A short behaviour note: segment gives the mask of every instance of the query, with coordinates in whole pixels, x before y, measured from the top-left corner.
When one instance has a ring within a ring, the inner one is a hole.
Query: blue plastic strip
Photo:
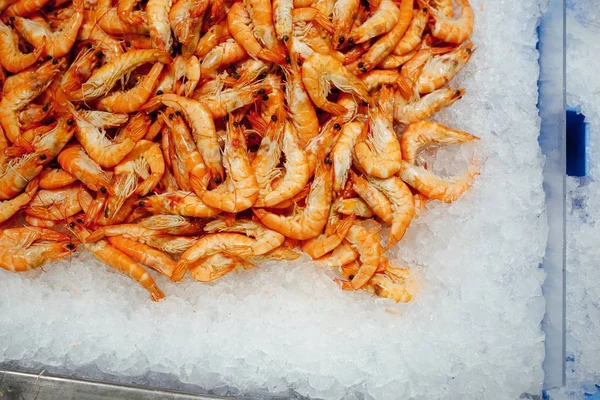
[[[585,116],[576,110],[568,109],[566,114],[567,126],[566,130],[568,135],[566,136],[567,142],[567,175],[579,177],[587,176],[588,172],[588,168],[587,149],[589,137],[588,130],[588,126],[585,122]]]

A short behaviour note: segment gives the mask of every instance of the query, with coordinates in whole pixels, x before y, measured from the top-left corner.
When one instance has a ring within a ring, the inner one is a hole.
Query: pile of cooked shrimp
[[[362,290],[400,302],[412,299],[407,284],[410,269],[393,265],[384,253],[399,241],[426,201],[454,202],[470,187],[479,170],[474,160],[462,176],[441,177],[419,161],[419,154],[428,147],[463,144],[478,137],[428,120],[433,114],[459,100],[465,91],[447,85],[472,56],[473,11],[467,0],[325,0],[118,0],[0,0],[0,267],[15,272],[31,270],[68,256],[81,245],[104,263],[138,281],[156,302],[165,296],[144,266],[177,281],[188,273],[199,282],[213,281],[237,268],[250,269],[265,260],[291,260],[300,256],[297,247],[312,257],[318,265],[339,269],[338,283],[343,290]],[[380,226],[389,225],[389,238],[382,242]]]

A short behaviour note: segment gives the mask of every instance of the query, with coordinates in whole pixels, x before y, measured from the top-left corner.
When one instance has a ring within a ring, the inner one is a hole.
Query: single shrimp
[[[281,144],[283,136],[283,131],[285,127],[285,122],[277,120],[270,123],[267,127],[264,133],[259,147],[254,158],[251,163],[251,167],[256,177],[259,189],[259,195],[255,206],[260,206],[263,202],[264,197],[272,190],[272,182],[277,178],[281,176],[282,172],[279,167],[282,151]]]
[[[87,155],[83,147],[77,143],[64,148],[58,156],[58,161],[61,167],[67,172],[74,176],[93,191],[108,192],[112,192],[112,187],[110,183],[110,179],[106,172],[94,161]]]
[[[62,220],[78,213],[82,210],[78,200],[78,195],[80,188],[80,184],[75,183],[68,186],[56,189],[46,190],[39,190],[35,196],[25,209],[25,213],[34,217],[41,218],[48,220]]]
[[[73,120],[69,118],[60,117],[58,123],[50,125],[44,125],[38,128],[24,132],[22,136],[25,141],[30,142],[35,151],[39,153],[43,153],[48,157],[48,161],[56,157],[73,136],[74,131]]]
[[[96,107],[101,110],[109,111],[115,113],[130,113],[134,112],[147,102],[157,85],[159,76],[163,69],[163,64],[155,63],[147,75],[143,76],[135,87],[129,90],[112,93],[102,98],[96,103]]]
[[[279,54],[284,55],[285,53],[285,49],[278,40],[273,23],[273,9],[270,0],[243,0],[243,3],[247,11],[253,26],[253,30],[255,37],[259,39],[264,44],[266,48]]]
[[[249,104],[251,104],[266,95],[267,91],[269,88],[269,84],[264,82],[260,82],[239,88],[226,89],[214,95],[206,95],[198,98],[209,110],[211,112],[213,119],[222,118],[236,110]]]
[[[272,0],[273,17],[274,27],[278,39],[287,42],[291,39],[293,27],[292,17],[292,13],[294,9],[294,4],[293,0]]]
[[[224,180],[224,173],[221,158],[221,152],[212,115],[203,103],[195,100],[182,97],[172,94],[162,94],[151,98],[144,108],[152,108],[161,103],[182,113],[192,129],[192,133],[198,149],[207,167],[210,171],[213,179]]]
[[[306,7],[302,8],[295,8],[292,12],[292,17],[293,23],[304,22],[315,22],[323,29],[330,34],[334,34],[334,29],[332,24],[329,19],[322,14],[318,9],[311,7]]]
[[[354,224],[349,231],[346,239],[359,254],[360,265],[359,269],[349,283],[354,290],[359,289],[367,283],[375,273],[378,268],[381,258],[383,254],[383,250],[378,240],[377,236],[361,225]]]
[[[438,56],[430,57],[423,67],[416,83],[418,92],[421,94],[429,93],[444,86],[458,74],[467,63],[474,51],[472,42],[466,42],[449,53]]]
[[[431,6],[427,0],[418,0],[419,4],[423,7],[427,8],[435,22],[431,32],[434,37],[447,43],[456,44],[460,44],[469,39],[473,31],[474,21],[474,14],[471,6],[468,0],[456,0],[461,12],[460,17],[454,18],[452,15],[448,16],[447,13],[452,11],[452,2],[450,2],[449,7],[439,10]]]
[[[127,275],[136,281],[149,292],[150,296],[153,301],[159,301],[165,297],[163,293],[158,287],[152,277],[140,266],[131,258],[116,248],[110,245],[108,241],[102,240],[92,243],[85,242],[90,234],[89,230],[81,224],[76,221],[76,218],[72,217],[68,219],[67,226],[80,241],[84,244],[85,248],[89,251],[99,260],[110,267],[119,271]]]
[[[410,271],[408,268],[396,267],[390,266],[390,271],[386,270],[374,274],[371,278],[368,283],[361,288],[367,292],[380,297],[393,299],[397,302],[408,302],[412,300],[412,295],[408,290],[406,281]],[[342,273],[347,279],[351,279],[358,273],[360,266],[358,262],[352,262],[342,266]],[[341,282],[342,289],[349,290],[353,289],[350,285],[345,282]],[[384,264],[391,264],[383,255],[382,260],[387,260],[380,263],[380,267]]]
[[[231,232],[242,233],[248,236],[253,237],[256,241],[250,247],[252,255],[263,255],[279,247],[284,241],[285,237],[281,234],[273,230],[267,228],[259,222],[248,220],[236,220],[230,225],[223,216],[216,219],[210,222],[205,226],[204,230],[209,233],[224,232]]]
[[[340,245],[349,232],[354,223],[355,216],[351,215],[338,222],[335,226],[333,233],[329,235],[325,234],[322,234],[305,242],[302,246],[302,250],[308,254],[314,259],[319,258],[332,251]]]
[[[171,27],[169,21],[169,11],[173,4],[173,0],[148,0],[146,7],[146,13],[148,21],[149,32],[153,43],[153,47],[170,53],[173,42],[171,34]]]
[[[234,118],[230,118],[227,125],[227,132],[223,157],[223,162],[227,175],[225,181],[215,189],[210,191],[206,190],[202,192],[202,201],[209,206],[228,212],[239,212],[250,208],[255,202],[259,193],[258,183],[250,164],[247,152],[245,138],[241,129]],[[192,177],[191,182],[196,191],[203,186],[199,179]]]
[[[19,211],[23,208],[33,199],[36,194],[38,190],[39,184],[39,180],[36,178],[29,182],[25,188],[24,192],[11,199],[3,201],[0,201],[0,224],[5,222],[11,218]]]
[[[418,46],[417,48],[405,54],[399,56],[397,55],[391,54],[382,61],[378,66],[380,68],[384,70],[396,69],[402,66],[410,61],[419,53],[420,47]]]
[[[111,7],[112,0],[98,0],[94,12],[95,15],[92,18],[101,29],[107,33],[112,35],[131,34],[143,34],[147,35],[149,32],[147,24],[147,17],[145,11],[132,11],[129,18],[144,22],[141,24],[129,24],[121,19],[118,12],[118,7]]]
[[[187,57],[194,54],[199,43],[204,19],[203,17],[210,3],[205,0],[183,0],[183,7],[176,7],[181,1],[174,5],[169,12],[169,19],[174,33],[177,38],[182,44],[182,54]],[[190,18],[186,18],[185,23],[181,16],[186,15],[187,4],[190,4]]]
[[[400,144],[393,126],[393,98],[390,90],[382,87],[379,105],[369,109],[369,116],[370,136],[365,129],[354,146],[355,156],[361,167],[369,174],[381,178],[387,178],[394,175],[400,168],[399,164],[402,159]]]
[[[284,247],[285,246],[281,246],[267,253],[260,255],[244,256],[244,260],[245,260],[251,263],[258,263],[270,261],[275,260],[281,261],[282,260],[294,260],[300,257],[301,255],[300,253]]]
[[[409,27],[413,17],[413,6],[414,0],[402,0],[399,10],[399,17],[398,21],[391,30],[379,38],[360,59],[357,66],[363,72],[373,69],[389,55],[390,55],[399,43]]]
[[[401,15],[400,10],[392,0],[382,0],[376,11],[362,24],[357,28],[353,28],[346,42],[350,45],[363,43],[373,38],[387,33],[395,27],[400,19]]]
[[[0,23],[0,53],[2,56],[0,59],[0,65],[8,71],[12,73],[17,73],[33,65],[40,57],[44,49],[45,41],[43,41],[40,45],[35,47],[31,53],[22,53],[19,48],[19,40],[17,34],[12,31],[8,26],[1,22]]]
[[[415,14],[406,32],[400,41],[393,50],[393,54],[400,56],[410,52],[416,48],[421,42],[424,30],[427,24],[429,14],[428,13],[427,8],[420,8]]]
[[[119,80],[143,64],[159,62],[163,64],[168,64],[171,60],[169,54],[160,50],[152,49],[150,50],[132,50],[122,54],[93,72],[89,79],[82,85],[80,89],[69,94],[71,100],[75,101],[90,100],[103,96],[111,90]]]
[[[373,215],[373,213],[366,202],[359,198],[351,198],[347,199],[341,199],[337,202],[336,207],[336,211],[341,214],[346,215],[355,215],[362,218],[371,218]]]
[[[35,227],[20,227],[22,228],[2,229],[0,232],[0,268],[14,272],[22,272],[31,270],[61,259],[71,254],[76,245],[71,242],[68,234],[48,229]]]
[[[147,21],[139,13],[135,13],[134,10],[136,6],[139,2],[139,0],[119,0],[117,6],[117,11],[119,19],[126,23],[130,25],[144,25]]]
[[[404,80],[400,72],[393,70],[373,70],[362,74],[358,76],[366,85],[368,90],[372,91],[378,88],[383,85],[397,85],[400,81]]]
[[[211,49],[202,60],[201,67],[201,76],[216,76],[218,69],[245,59],[247,55],[246,51],[235,39],[231,38]]]
[[[194,53],[197,57],[202,58],[218,45],[229,38],[230,38],[229,31],[229,27],[226,19],[216,24],[212,25],[208,30],[199,40],[195,49]]]
[[[19,194],[42,170],[44,164],[50,161],[49,157],[45,152],[37,153],[28,153],[18,157],[1,160],[0,165],[0,201],[13,198]]]
[[[336,0],[333,12],[333,17],[332,21],[334,29],[332,44],[336,49],[344,44],[351,31],[359,9],[360,0]]]
[[[181,235],[196,234],[202,231],[202,226],[196,222],[184,217],[172,215],[154,215],[136,223],[121,224],[101,227],[89,235],[85,240],[89,243],[95,242],[106,237],[119,236],[123,236],[137,240],[143,237],[156,236],[167,234],[172,235]]]
[[[297,131],[302,143],[306,143],[317,135],[319,131],[319,123],[315,109],[302,80],[302,73],[295,59],[293,58],[289,68],[282,68],[286,77],[285,85],[286,89],[285,93],[285,97],[288,107],[289,116]]]
[[[326,267],[335,268],[340,267],[355,260],[359,258],[359,254],[348,242],[344,241],[329,254],[322,257],[318,259],[314,260],[315,264],[320,267]]]
[[[391,202],[387,197],[366,179],[350,171],[353,186],[352,187],[355,192],[365,201],[372,212],[383,221],[388,224],[392,224],[393,220],[393,211]]]
[[[218,253],[202,259],[189,268],[190,275],[196,280],[200,282],[210,282],[224,276],[238,267],[241,267],[245,269],[250,269],[254,267],[252,264],[234,255],[231,255],[227,253]]]
[[[185,216],[191,217],[206,218],[214,217],[222,212],[221,210],[211,207],[202,202],[201,198],[192,192],[180,191],[174,191],[149,196],[144,198],[139,201],[139,206],[153,213],[161,213]]]
[[[241,45],[248,54],[254,58],[260,58],[266,61],[273,62],[277,64],[285,64],[285,58],[282,54],[267,47],[263,47],[255,37],[251,27],[252,21],[250,15],[241,2],[236,2],[231,7],[227,15],[227,20],[229,32],[240,46]]]
[[[417,95],[407,101],[399,90],[396,92],[394,106],[394,120],[404,124],[412,124],[429,118],[442,109],[451,105],[463,96],[466,90],[462,89],[454,89],[449,87],[445,87],[434,91],[422,97]]]
[[[201,77],[201,66],[197,57],[193,55],[188,56],[180,56],[175,59],[175,79],[178,80],[185,78],[183,82],[181,83],[177,92],[178,95],[191,96],[198,84]]]
[[[257,207],[271,207],[296,196],[307,184],[311,175],[309,170],[307,157],[293,124],[289,121],[285,121],[285,125],[283,133],[283,140],[282,149],[285,156],[285,164],[284,162],[285,175],[277,182],[277,186],[273,189],[260,195],[254,206]]]
[[[340,105],[327,100],[330,90],[331,84],[341,90],[355,95],[364,101],[371,102],[367,89],[363,82],[352,74],[337,60],[330,56],[314,53],[304,62],[302,70],[302,79],[306,89],[312,100],[316,106],[332,114],[339,115],[347,112],[346,108]]]
[[[107,237],[108,242],[114,247],[133,259],[137,262],[158,272],[159,272],[175,281],[179,280],[181,277],[173,277],[173,272],[176,267],[176,263],[168,256],[162,252],[150,246],[127,238],[122,236]]]
[[[240,88],[245,86],[254,82],[258,79],[264,79],[269,71],[270,65],[266,63],[261,60],[249,58],[237,64],[234,76],[233,76],[236,81],[234,87]]]
[[[46,168],[39,174],[39,189],[56,189],[67,186],[77,181],[77,178],[60,168]]]
[[[262,209],[253,209],[254,214],[268,227],[281,233],[287,237],[294,239],[303,240],[310,239],[318,235],[322,231],[326,224],[331,204],[332,190],[332,180],[330,168],[323,162],[319,162],[317,168],[314,180],[311,186],[311,190],[306,201],[306,207],[298,212],[294,212],[291,216],[279,215],[268,212]]]
[[[338,194],[343,190],[346,185],[348,174],[352,164],[352,155],[354,147],[362,132],[365,126],[365,122],[358,121],[354,121],[344,125],[333,147],[330,157],[333,163],[333,185],[334,193]]]
[[[367,179],[373,186],[386,195],[390,201],[393,210],[390,235],[386,251],[402,239],[415,214],[414,198],[412,192],[402,180],[396,177],[392,177],[387,179],[381,179],[367,176]]]

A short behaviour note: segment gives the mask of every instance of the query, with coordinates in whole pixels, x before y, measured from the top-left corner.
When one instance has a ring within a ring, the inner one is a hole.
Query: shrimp
[[[434,122],[426,121],[421,121],[410,125],[403,131],[401,142],[403,159],[410,164],[415,164],[415,160],[418,155],[425,147],[433,145],[436,146],[443,146],[464,143],[480,139],[466,132],[453,129]]]
[[[334,145],[330,156],[333,163],[333,188],[335,194],[339,194],[346,185],[348,174],[352,164],[352,153],[355,145],[365,126],[365,122],[354,121],[345,125],[342,130]]]
[[[175,59],[175,79],[185,78],[184,82],[180,86],[177,92],[179,95],[190,96],[194,91],[201,77],[201,66],[197,57],[193,55],[186,57],[180,56]]]
[[[23,208],[33,199],[37,192],[39,185],[39,179],[34,179],[27,184],[24,192],[11,199],[3,201],[0,201],[0,224],[8,220],[12,217],[19,211]]]
[[[35,196],[25,209],[25,213],[34,217],[41,218],[48,220],[62,220],[80,212],[82,208],[78,200],[78,196],[81,184],[75,183],[62,188],[49,190],[39,190]]]
[[[347,123],[353,120],[356,116],[358,112],[359,105],[355,97],[348,93],[341,93],[338,98],[337,103],[345,107],[347,111],[343,116],[343,123]]]
[[[362,218],[370,218],[374,215],[365,201],[359,198],[352,198],[348,199],[341,199],[337,202],[336,209],[337,212],[344,215],[355,215]]]
[[[314,260],[316,265],[320,267],[329,267],[331,268],[340,267],[359,258],[359,254],[348,242],[344,241],[329,254],[322,257],[318,259]]]
[[[213,178],[222,181],[224,177],[224,173],[221,158],[221,150],[219,145],[213,118],[210,112],[203,103],[195,100],[182,97],[171,94],[162,94],[151,99],[143,108],[151,108],[161,103],[182,113],[192,129],[192,133],[198,149],[203,159]]]
[[[269,87],[268,83],[261,82],[239,88],[234,88],[225,90],[214,95],[206,95],[198,98],[210,111],[214,119],[220,118],[224,117],[237,109],[253,103],[266,94]]]
[[[292,13],[294,9],[294,5],[293,0],[272,0],[274,28],[278,39],[287,43],[292,36],[293,25],[292,18]]]
[[[383,249],[379,243],[377,236],[361,225],[354,224],[347,234],[346,239],[359,254],[360,265],[359,269],[349,283],[354,290],[359,289],[367,283],[375,273],[378,268],[383,253]]]
[[[230,37],[229,32],[229,27],[226,19],[211,26],[208,30],[199,40],[196,46],[194,53],[197,57],[201,58],[205,56],[213,49],[222,42]]]
[[[392,205],[388,198],[372,184],[364,178],[350,171],[353,185],[352,188],[367,204],[370,210],[383,221],[388,224],[392,224],[393,220],[393,212]]]
[[[285,109],[285,97],[283,91],[281,77],[270,72],[262,82],[265,86],[264,87],[265,93],[260,104],[260,110],[262,117],[266,120],[277,114],[278,110]]]
[[[434,8],[425,0],[417,0],[422,7],[426,7],[436,23],[431,30],[431,34],[436,38],[448,43],[455,44],[460,44],[469,39],[473,31],[474,19],[474,14],[471,6],[468,0],[456,0],[461,10],[461,15],[457,18],[453,18],[452,15],[448,16],[444,11],[448,12],[452,10],[452,4],[444,10],[439,10]]]
[[[228,212],[239,212],[250,208],[255,202],[258,196],[259,192],[258,182],[250,165],[246,148],[245,138],[242,131],[237,122],[230,118],[227,125],[227,132],[223,157],[223,162],[227,173],[227,177],[224,182],[215,189],[210,191],[206,190],[201,194],[202,201],[209,206]],[[191,180],[193,188],[199,180],[193,176]]]
[[[83,22],[83,0],[74,0],[73,4],[75,11],[71,17],[63,23],[57,31],[51,32],[46,31],[39,23],[19,17],[15,17],[14,25],[24,37],[29,42],[37,48],[41,46],[44,48],[43,53],[56,58],[66,55],[71,49],[77,38],[78,32]]]
[[[397,71],[393,70],[373,70],[360,75],[359,74],[359,78],[366,84],[368,90],[371,91],[383,85],[395,85],[404,79],[401,74]]]
[[[305,151],[307,155],[309,170],[309,175],[313,174],[319,162],[322,161],[322,156],[330,153],[335,143],[337,135],[340,132],[342,119],[340,116],[336,118],[333,118],[326,122],[322,128],[320,133],[308,142],[305,147]]]
[[[157,85],[160,74],[163,69],[163,64],[158,63],[153,65],[149,73],[141,78],[137,85],[133,88],[126,91],[116,92],[102,98],[96,103],[96,107],[101,110],[109,111],[115,113],[130,113],[134,112],[147,102]]]
[[[59,168],[46,168],[39,174],[39,189],[57,189],[71,184],[77,181],[76,177],[63,170]]]
[[[231,232],[242,233],[248,236],[252,237],[256,240],[250,247],[252,254],[256,256],[265,254],[279,247],[284,241],[285,237],[281,234],[273,230],[267,228],[259,222],[248,220],[237,220],[229,225],[224,217],[216,217],[218,218],[208,223],[205,227],[205,231],[210,233],[221,232]]]
[[[22,53],[19,49],[19,41],[18,37],[8,26],[1,22],[0,23],[0,54],[2,54],[0,61],[3,68],[12,73],[17,73],[33,65],[40,57],[44,49],[45,41],[43,41],[40,45],[35,47],[31,53]]]
[[[176,267],[176,263],[168,256],[162,252],[150,246],[127,238],[122,236],[107,237],[108,242],[114,247],[141,264],[163,274],[175,281],[180,280],[180,277],[174,277],[173,273]]]
[[[123,50],[120,42],[105,33],[102,29],[97,26],[95,22],[89,20],[89,14],[84,13],[84,21],[79,31],[77,40],[88,41],[103,51],[106,59],[111,60],[123,53]]]
[[[30,215],[24,215],[23,218],[27,224],[34,227],[45,228],[52,228],[56,227],[61,224],[62,224],[62,221],[47,220],[42,218],[37,218]]]
[[[427,8],[422,8],[416,12],[406,32],[400,41],[393,50],[393,54],[400,56],[410,52],[416,48],[421,42],[423,33],[428,21],[428,13]]]
[[[414,0],[402,0],[400,7],[399,20],[389,32],[379,38],[360,59],[357,65],[363,73],[372,69],[373,69],[389,55],[390,55],[399,43],[402,38],[409,27],[413,17],[413,4]]]
[[[169,21],[169,11],[173,4],[173,0],[148,0],[146,7],[146,11],[151,39],[153,43],[153,47],[170,53],[173,42],[171,34],[171,27]]]
[[[208,7],[209,6],[209,2],[205,0],[178,0],[173,4],[168,13],[168,17],[170,25],[175,36],[179,42],[185,45],[191,41],[194,29],[194,25],[201,24],[201,18],[197,18],[198,16],[202,16]],[[195,44],[192,49],[195,49]]]
[[[89,243],[95,242],[106,237],[119,236],[123,236],[137,240],[143,237],[155,236],[167,234],[174,235],[180,235],[195,234],[202,231],[201,225],[186,218],[180,216],[170,215],[155,215],[136,223],[123,224],[107,226],[98,229],[89,235],[85,240]]]
[[[82,85],[80,89],[69,94],[70,99],[73,101],[91,100],[102,96],[109,92],[121,78],[143,64],[159,62],[163,64],[168,64],[171,60],[169,54],[163,51],[154,49],[149,50],[132,50],[118,56],[113,60],[105,64],[94,72],[86,82]]]
[[[134,10],[139,0],[119,0],[117,6],[117,11],[119,19],[126,23],[130,25],[142,25],[146,23],[145,19],[139,13],[135,13]]]
[[[470,42],[465,42],[450,53],[434,57],[430,57],[424,65],[416,83],[418,92],[421,94],[429,93],[439,88],[444,86],[457,75],[468,62],[473,53],[473,44]]]
[[[394,175],[400,168],[399,164],[402,159],[400,144],[393,127],[393,99],[391,93],[386,87],[381,90],[380,102],[377,106],[369,110],[369,115],[370,135],[365,131],[362,133],[354,147],[355,156],[361,167],[369,174],[381,178],[387,178]]]
[[[319,161],[314,181],[311,186],[311,190],[306,201],[306,207],[302,210],[290,216],[278,215],[268,212],[262,209],[253,209],[254,214],[269,228],[277,231],[290,238],[294,239],[303,240],[310,239],[318,235],[322,231],[326,224],[331,204],[332,190],[332,180],[330,167]]]
[[[315,22],[323,29],[330,34],[334,34],[334,30],[333,26],[327,17],[324,16],[318,9],[311,7],[306,7],[302,8],[295,8],[292,12],[292,18],[294,23],[301,22]]]
[[[279,54],[285,54],[285,50],[279,41],[278,41],[273,23],[273,10],[270,0],[243,0],[243,2],[253,25],[254,36],[260,40],[264,44],[266,48]]]
[[[327,100],[330,90],[330,85],[332,84],[342,91],[354,94],[364,101],[371,102],[367,89],[363,82],[352,74],[337,60],[330,56],[317,53],[313,53],[305,62],[302,69],[302,79],[307,91],[315,105],[325,111],[335,115],[339,115],[347,112],[346,108],[340,105]]]
[[[406,279],[409,274],[409,269],[405,268],[392,266],[390,262],[382,255],[382,260],[386,260],[380,263],[380,269],[384,264],[387,268],[382,272],[379,271],[372,276],[368,283],[361,288],[365,291],[380,297],[389,298],[399,302],[409,302],[412,298],[412,294],[408,291]],[[358,263],[353,262],[342,266],[342,274],[348,279],[352,279],[357,273],[360,267]],[[342,289],[352,289],[351,286],[342,281]]]
[[[123,21],[120,17],[117,7],[111,7],[111,0],[98,0],[95,10],[95,14],[92,18],[96,20],[97,25],[104,31],[109,34],[115,35],[128,34],[148,34],[147,19],[146,13],[142,11],[131,11],[129,15],[129,19],[133,19],[137,21],[142,21],[142,24],[131,24]]]
[[[103,171],[101,167],[87,155],[83,147],[77,143],[64,148],[58,156],[58,161],[61,167],[67,172],[74,176],[93,191],[108,192],[112,192],[109,176]]]
[[[399,90],[395,95],[394,110],[394,120],[406,124],[410,124],[430,118],[434,114],[442,109],[451,105],[463,96],[466,90],[462,89],[454,89],[445,87],[434,91],[421,98],[418,94],[408,101],[404,97]]]
[[[283,68],[286,78],[285,87],[286,85],[285,97],[288,107],[290,118],[299,135],[302,142],[306,143],[317,135],[319,131],[319,123],[315,109],[303,83],[301,71],[293,58],[289,68]]]
[[[201,75],[216,76],[219,68],[232,64],[238,61],[243,60],[247,57],[246,51],[235,39],[231,38],[211,49],[202,60],[201,67]]]
[[[45,163],[49,161],[48,155],[44,152],[39,153],[28,153],[24,155],[0,162],[0,201],[10,199],[18,195],[42,170]]]
[[[416,49],[409,52],[400,56],[392,54],[385,58],[378,66],[380,68],[384,70],[396,69],[402,66],[406,63],[412,60],[418,53],[419,47],[416,48]]]
[[[237,79],[234,87],[240,88],[253,82],[258,79],[265,78],[271,66],[261,60],[249,58],[250,59],[245,60],[238,65],[235,71],[234,78]]]
[[[14,272],[22,272],[31,270],[61,259],[71,254],[75,246],[71,241],[68,234],[48,229],[35,227],[23,227],[19,228],[5,229],[0,231],[0,268]]]
[[[338,48],[344,44],[351,31],[359,9],[360,0],[336,0],[333,12],[333,20],[332,20],[334,31],[332,41],[334,48]]]
[[[227,20],[229,31],[238,44],[239,43],[250,56],[254,58],[260,58],[266,61],[273,62],[277,64],[284,64],[285,58],[281,53],[269,48],[263,47],[255,37],[251,27],[251,17],[241,2],[236,2],[231,7],[227,15]],[[272,29],[272,21],[271,26]]]
[[[332,251],[340,245],[347,235],[354,223],[355,216],[351,215],[338,222],[333,229],[333,233],[329,235],[325,234],[322,234],[305,242],[302,246],[302,250],[308,254],[314,259],[319,258]]]
[[[351,33],[347,38],[347,43],[350,45],[363,43],[375,37],[385,34],[394,28],[399,22],[401,15],[401,11],[392,0],[382,0],[376,11],[362,24],[357,28],[352,29]]]
[[[5,17],[18,16],[26,16],[30,15],[43,8],[50,0],[20,0],[18,1],[12,1],[10,6],[5,11]]]
[[[285,156],[285,161],[284,166],[286,173],[279,181],[275,188],[267,192],[260,195],[254,206],[257,207],[270,207],[292,198],[300,192],[307,184],[310,176],[306,153],[302,147],[296,131],[293,125],[290,121],[286,121],[283,136],[283,152]]]
[[[52,104],[48,103],[42,104],[36,104],[32,103],[19,112],[18,117],[19,123],[22,129],[25,130],[39,126],[54,110],[52,108]]]
[[[150,125],[150,118],[144,113],[137,113],[131,118],[125,127],[120,129],[114,139],[109,139],[106,135],[104,129],[97,127],[75,111],[73,112],[77,127],[75,135],[90,157],[103,168],[109,168],[113,167],[123,160],[135,146],[138,141],[144,137],[148,130]]]
[[[39,153],[44,153],[50,160],[57,156],[67,143],[71,140],[74,131],[73,120],[65,118],[60,118],[57,124],[49,125],[43,125],[40,127],[24,132],[22,136],[24,140],[31,143],[34,150]]]
[[[89,230],[81,224],[76,221],[76,218],[72,217],[68,219],[68,227],[80,241],[84,244],[85,248],[89,251],[99,260],[110,267],[127,275],[136,281],[149,292],[150,296],[153,301],[159,301],[165,297],[163,293],[158,287],[152,277],[140,266],[131,258],[116,248],[110,245],[108,241],[102,240],[91,243],[85,242],[90,234]]]
[[[162,213],[185,216],[203,218],[213,217],[221,213],[221,210],[211,207],[202,202],[201,198],[192,192],[180,191],[173,191],[149,196],[139,201],[139,206],[153,213]]]
[[[189,268],[190,274],[195,280],[202,282],[209,282],[219,278],[239,267],[246,269],[250,269],[254,267],[252,264],[236,256],[225,253],[218,253],[200,260],[200,261]]]
[[[251,167],[254,172],[259,188],[259,196],[255,204],[258,208],[263,202],[264,198],[272,189],[271,185],[274,179],[278,178],[281,174],[281,169],[277,167],[279,165],[282,152],[281,143],[283,136],[283,131],[285,127],[285,123],[280,121],[272,121],[268,126],[254,158],[251,163]]]

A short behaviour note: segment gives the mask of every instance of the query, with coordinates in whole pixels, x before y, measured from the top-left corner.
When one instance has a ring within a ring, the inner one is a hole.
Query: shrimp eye
[[[329,156],[328,155],[325,159],[325,163],[329,165],[333,164],[332,163],[332,162]]]
[[[170,113],[168,117],[171,121],[174,117],[174,114],[171,113],[171,115]]]
[[[177,111],[174,113],[178,116],[181,116],[181,114],[182,116],[181,111]]]
[[[262,73],[258,75],[258,79],[262,79],[261,80],[267,77],[265,76],[268,75],[264,72],[262,72]]]
[[[141,207],[144,207],[145,206],[145,202],[143,201],[141,201],[137,204]]]
[[[104,55],[105,54],[101,51],[99,51],[95,53],[95,56],[98,58],[102,58]]]
[[[106,188],[105,187],[101,187],[100,190],[101,193],[106,194],[107,192]]]
[[[266,101],[269,100],[269,96],[268,95],[264,95],[262,99],[264,100],[262,101]]]
[[[54,58],[52,60],[52,64],[55,65],[58,63],[58,59]]]
[[[274,122],[278,120],[278,117],[276,115],[272,115],[271,118],[272,121]]]
[[[43,160],[42,161],[47,159],[47,155],[45,154],[41,154],[39,158],[41,159],[39,160]]]
[[[363,68],[364,67],[364,63],[362,61],[358,63],[358,68]]]
[[[341,37],[340,37],[338,41],[340,45],[341,44],[344,43],[345,39],[343,36]]]
[[[461,93],[458,89],[455,93],[455,96],[461,96]]]
[[[367,71],[367,69],[365,68],[361,68],[361,72],[366,73]]]
[[[348,42],[350,45],[354,44],[354,39],[353,38],[349,38],[348,41]]]
[[[339,130],[341,129],[341,125],[339,123],[335,123],[337,124],[333,124],[335,125],[333,126],[335,130]]]
[[[240,79],[240,77],[241,77],[239,73],[235,72],[232,74],[232,75],[234,79]]]
[[[155,93],[158,95],[162,95],[164,92],[161,90],[159,90]]]
[[[107,218],[108,218],[109,214],[109,209],[107,208],[105,208],[104,213],[104,217]]]
[[[262,95],[266,93],[265,89],[260,89],[258,92],[259,95]]]
[[[75,220],[77,221],[75,222],[82,224],[83,222],[84,221],[80,218],[79,218]]]
[[[297,63],[298,66],[302,66],[302,61],[300,60],[298,60]]]
[[[69,243],[66,245],[67,249],[71,250],[75,248],[75,245],[73,243]]]
[[[102,67],[102,62],[98,61],[95,65],[97,69],[98,68]]]
[[[288,56],[286,56],[285,59],[286,63],[289,63],[287,64],[291,63],[291,58]]]
[[[424,12],[428,11],[426,10],[428,9],[424,7],[422,10]]]
[[[74,120],[72,119],[68,119],[67,122],[68,125],[72,125],[74,122]]]
[[[234,127],[238,127],[239,125],[239,123],[235,121],[234,120],[233,125]]]
[[[132,44],[128,41],[126,41],[125,44],[126,47],[130,47],[131,45]]]
[[[42,111],[46,112],[47,110],[48,112],[49,107],[49,103],[47,103],[42,107]]]
[[[286,43],[289,39],[290,38],[286,35],[285,36],[284,34],[283,39]]]
[[[353,280],[354,279],[354,275],[352,274],[347,277],[351,280]]]
[[[51,60],[52,58],[52,56],[48,55],[48,57],[47,55],[45,59],[47,60]]]
[[[472,49],[469,48],[466,50],[468,54],[471,54],[472,53]]]
[[[213,180],[215,184],[220,184],[221,182],[221,178],[219,177],[215,177]]]
[[[75,223],[74,222],[70,222],[69,225],[69,226],[71,229],[75,228]]]
[[[249,139],[253,139],[257,136],[253,133],[252,133],[248,135],[248,136]]]

